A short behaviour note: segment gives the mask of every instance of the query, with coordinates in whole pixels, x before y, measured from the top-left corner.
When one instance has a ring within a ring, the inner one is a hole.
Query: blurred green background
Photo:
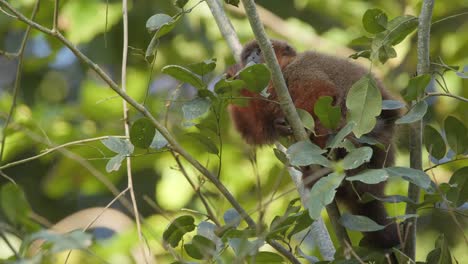
[[[19,98],[13,121],[9,126],[3,164],[35,155],[52,146],[76,140],[107,135],[123,135],[122,108],[121,100],[95,73],[81,64],[70,51],[54,39],[33,30],[26,48]],[[160,121],[167,117],[167,127],[191,154],[213,171],[217,171],[219,164],[218,157],[207,152],[185,135],[197,128],[184,126],[181,105],[195,95],[195,89],[184,84],[174,98],[177,81],[159,72],[167,64],[185,65],[213,58],[217,58],[217,67],[212,75],[203,77],[208,81],[216,80],[234,60],[204,2],[182,18],[173,31],[160,40],[154,69],[144,58],[144,52],[151,38],[145,27],[146,20],[155,13],[175,14],[179,11],[170,0],[160,1],[138,0],[129,3],[129,40],[128,93],[141,103],[148,91],[147,106]],[[93,206],[105,206],[114,196],[99,178],[106,179],[122,191],[127,185],[124,165],[118,172],[106,173],[105,166],[112,153],[99,142],[64,149],[34,161],[5,169],[5,173],[23,187],[34,211],[53,223],[78,210]],[[365,34],[360,20],[368,8],[381,8],[391,17],[406,14],[418,15],[421,2],[414,0],[340,0],[330,1],[308,0],[280,1],[260,0],[256,3],[266,8],[262,17],[270,37],[287,40],[300,51],[314,50],[346,57],[360,47],[348,45],[352,40]],[[297,195],[281,163],[275,158],[271,146],[257,150],[258,173],[249,160],[252,151],[241,139],[230,123],[228,112],[224,108],[221,118],[223,150],[221,173],[221,180],[253,217],[257,218],[258,195],[256,187],[256,172],[260,176],[262,201],[272,200],[267,209],[265,219],[268,224],[274,215],[282,212],[289,201]],[[118,82],[120,78],[122,43],[121,1],[109,0],[106,21],[106,1],[100,0],[60,1],[59,28],[66,37]],[[154,224],[156,232],[160,232],[168,222],[163,216],[171,218],[183,208],[204,211],[203,206],[179,171],[175,169],[176,164],[169,151],[149,155],[141,148],[133,159],[134,184],[139,208]],[[464,14],[434,25],[431,34],[431,60],[441,59],[448,65],[468,65],[468,15]],[[376,73],[394,93],[399,93],[416,72],[416,34],[397,46],[398,57],[383,65],[372,66]],[[442,224],[452,220],[448,214],[428,209],[420,220],[418,258],[423,258],[432,247],[437,234],[445,233],[459,261],[468,256],[454,225]],[[447,97],[441,97],[431,101],[430,113],[426,121],[438,127],[449,113],[468,123],[468,105]],[[11,91],[13,86],[17,62],[0,55],[0,124],[4,123],[12,101]],[[26,26],[0,12],[0,50],[14,53],[20,45]],[[434,11],[433,21],[468,11],[468,2],[464,0],[437,1]],[[253,39],[250,27],[241,9],[230,6],[227,10],[242,43]],[[453,73],[447,73],[445,80],[452,93],[468,98],[468,79],[459,78]],[[221,216],[230,206],[209,183],[202,188]],[[53,1],[42,1],[36,22],[50,28],[52,24]],[[466,166],[468,162],[457,162],[434,170],[438,182],[446,182],[454,169]],[[407,135],[402,127],[397,144],[399,148],[397,164],[407,165]],[[11,4],[29,17],[34,4],[34,0],[14,0]],[[406,184],[394,181],[386,188],[389,194],[405,194]],[[404,206],[399,204],[388,207],[391,215],[404,215]],[[190,175],[196,180],[200,175],[187,164]],[[142,116],[132,109],[129,118],[135,120]],[[155,202],[158,209],[146,202],[144,196]],[[188,6],[192,6],[199,1],[190,0]],[[175,98],[167,110],[166,102]],[[161,245],[156,242],[154,246],[162,251]],[[428,167],[429,163],[426,157],[423,166]],[[7,182],[4,178],[0,178],[0,185]],[[121,209],[121,204],[112,206]]]

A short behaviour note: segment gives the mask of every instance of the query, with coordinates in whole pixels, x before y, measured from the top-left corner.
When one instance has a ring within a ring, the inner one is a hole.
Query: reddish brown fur
[[[341,126],[345,124],[346,114],[345,98],[347,93],[352,85],[369,71],[346,60],[314,52],[305,52],[298,55],[286,42],[278,41],[271,41],[295,106],[311,113],[315,120],[315,135],[311,134],[311,140],[322,147],[324,147],[329,135],[334,132],[321,125],[313,110],[316,101],[322,96],[329,96],[333,97],[335,105],[340,105],[342,112]],[[275,126],[275,121],[284,116],[278,104],[266,100],[259,95],[243,89],[242,96],[253,97],[245,107],[231,105],[230,110],[235,126],[247,143],[254,145],[262,145],[272,143],[282,135]],[[344,181],[337,193],[337,198],[345,203],[354,214],[367,216],[380,224],[388,226],[383,230],[365,233],[364,242],[373,247],[390,248],[399,244],[396,224],[387,219],[387,214],[382,203],[376,200],[365,204],[358,202],[358,196],[368,192],[379,197],[384,196],[384,183],[369,185],[359,182],[354,183],[354,191],[349,182]],[[399,110],[388,110],[382,112],[373,131],[368,134],[388,148],[388,152],[377,147],[371,146],[374,152],[370,162],[353,171],[347,171],[347,175],[354,175],[367,168],[380,168],[392,165],[394,160],[394,150],[392,144],[392,138],[394,131],[393,121],[399,116]],[[241,56],[242,64],[237,64],[228,69],[227,74],[232,77],[252,59],[255,63],[263,62],[258,44],[253,41],[245,45]],[[384,100],[393,99],[378,79],[377,84]],[[267,90],[270,94],[267,100],[276,100],[276,95],[271,82]],[[346,154],[345,149],[338,149],[336,156],[337,160],[343,158]],[[360,146],[355,140],[356,146]],[[308,172],[304,172],[305,178]],[[311,187],[313,183],[307,186]]]

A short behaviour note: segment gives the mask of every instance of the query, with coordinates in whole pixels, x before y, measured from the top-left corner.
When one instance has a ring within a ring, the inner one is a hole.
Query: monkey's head
[[[272,45],[276,56],[281,68],[285,67],[291,60],[295,58],[297,54],[294,48],[293,48],[287,43],[283,41],[277,40],[271,40]],[[264,59],[260,48],[257,41],[254,40],[244,45],[241,55],[242,64],[245,66],[249,63],[264,63]]]

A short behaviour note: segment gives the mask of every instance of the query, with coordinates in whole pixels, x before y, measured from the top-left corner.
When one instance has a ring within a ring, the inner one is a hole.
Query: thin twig
[[[151,114],[147,108],[137,102],[126,93],[122,91],[118,85],[97,65],[72,44],[71,42],[58,32],[54,32],[43,26],[42,26],[27,18],[15,9],[5,0],[0,0],[0,5],[4,7],[17,16],[17,19],[48,35],[57,39],[72,51],[79,60],[86,65],[99,76],[102,80],[108,84],[110,88],[125,100],[133,107],[149,119],[157,130],[164,136],[171,146],[171,148],[177,152],[183,157],[196,169],[209,179],[239,214],[244,221],[252,228],[256,228],[256,224],[250,216],[246,212],[229,191],[209,170],[202,165],[182,147],[179,144],[168,130],[157,121],[155,117]]]
[[[123,31],[123,43],[121,77],[121,88],[124,93],[127,93],[127,87],[126,83],[127,71],[128,44],[128,7],[127,0],[122,0],[122,9]],[[140,220],[138,216],[139,214],[133,183],[132,168],[132,163],[130,157],[126,157],[127,169],[127,179],[128,183],[127,187],[129,190],[135,216],[136,225],[139,241],[143,245],[145,241],[142,233]],[[125,136],[130,137],[129,111],[127,103],[125,100],[122,100],[123,108],[123,120],[124,124]],[[144,247],[141,247],[142,253],[144,257],[145,263],[148,263],[147,255],[145,254]]]
[[[41,153],[37,155],[31,157],[16,161],[8,163],[2,166],[0,166],[0,170],[1,170],[29,162],[36,159],[40,158],[48,154],[61,149],[64,148],[75,145],[80,145],[86,143],[102,140],[107,139],[113,137],[122,138],[126,138],[128,137],[120,136],[100,136],[102,137],[91,138],[79,140],[68,142],[64,144],[47,149]]]
[[[58,20],[59,4],[59,0],[55,0],[54,2],[54,6],[53,23],[53,27],[52,29],[53,31],[57,31],[58,29]]]
[[[14,85],[13,90],[13,96],[11,106],[7,118],[5,122],[2,130],[3,134],[1,142],[0,151],[0,161],[4,160],[3,159],[3,155],[6,144],[7,132],[7,128],[12,119],[13,119],[14,111],[16,107],[17,98],[20,87],[22,72],[24,52],[30,33],[32,26],[29,24],[24,34],[23,40],[17,53],[18,62],[16,72],[16,76]],[[30,20],[32,21],[34,20],[39,9],[40,4],[40,0],[36,0],[35,6],[34,6]]]
[[[468,103],[468,98],[467,98],[460,96],[449,93],[444,93],[428,92],[427,94],[426,92],[426,97],[441,96],[451,97],[466,103]]]

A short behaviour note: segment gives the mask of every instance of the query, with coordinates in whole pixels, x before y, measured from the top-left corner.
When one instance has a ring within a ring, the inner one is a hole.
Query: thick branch
[[[226,41],[232,52],[237,63],[241,62],[240,61],[240,57],[242,46],[232,25],[230,21],[227,17],[219,0],[206,0],[207,3],[214,17],[220,31]]]
[[[306,132],[297,112],[289,92],[270,41],[267,36],[257,12],[255,4],[253,0],[242,0],[246,13],[248,19],[268,67],[272,73],[272,80],[281,108],[285,115],[293,131],[294,136],[297,141],[309,140],[308,134]],[[330,219],[334,227],[342,230],[335,230],[337,235],[346,234],[346,230],[342,226],[338,224],[339,214],[337,207],[336,201],[333,201],[327,208],[327,212],[329,213]],[[339,237],[340,242],[350,239],[347,236]]]
[[[418,60],[417,71],[418,75],[429,73],[430,64],[429,49],[430,31],[432,12],[434,4],[434,0],[424,0],[419,18],[418,33]],[[422,120],[414,124],[410,129],[410,167],[418,170],[422,170]],[[416,232],[417,218],[411,218],[406,222],[406,226],[409,235],[407,241],[405,241],[404,250],[405,254],[412,259],[415,259],[416,243]],[[420,193],[420,188],[410,182],[408,189],[408,198],[418,204]],[[408,204],[406,208],[406,214],[416,214],[416,209],[412,207]]]

